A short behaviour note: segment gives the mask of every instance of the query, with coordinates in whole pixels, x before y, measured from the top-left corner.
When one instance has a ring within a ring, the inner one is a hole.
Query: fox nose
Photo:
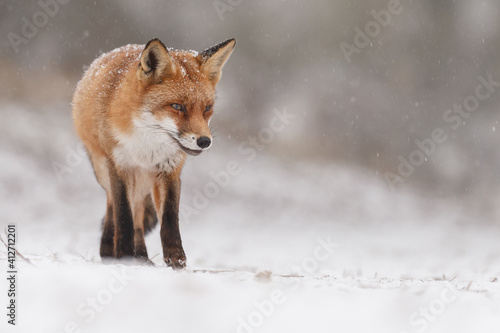
[[[205,136],[203,136],[197,139],[197,144],[199,147],[203,149],[209,147],[211,143],[211,139]]]

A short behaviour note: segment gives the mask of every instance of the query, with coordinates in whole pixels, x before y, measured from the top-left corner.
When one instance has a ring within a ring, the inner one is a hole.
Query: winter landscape
[[[1,332],[382,332],[497,332],[500,328],[500,185],[500,158],[498,128],[500,65],[500,27],[496,21],[500,7],[495,1],[418,2],[402,1],[348,2],[344,4],[264,1],[262,7],[243,1],[196,4],[118,1],[90,5],[59,1],[52,17],[40,4],[8,1],[0,5],[1,30],[0,117],[0,238],[0,274]],[[225,38],[236,37],[239,43],[224,70],[213,120],[214,147],[197,157],[188,157],[181,179],[180,229],[187,258],[187,268],[176,272],[163,263],[159,225],[145,237],[152,267],[130,262],[101,263],[99,244],[106,199],[74,129],[71,114],[71,95],[86,66],[99,54],[128,43],[142,43],[153,37],[160,37],[176,48],[203,48]],[[30,20],[39,12],[46,13],[48,23],[16,51],[7,35],[12,31],[22,36],[23,17]],[[376,21],[381,32],[368,36],[373,44],[361,49],[356,31]],[[14,271],[9,265],[8,231],[15,230],[17,252]],[[170,10],[179,12],[164,27],[154,25]],[[271,17],[278,15],[298,24],[288,28]],[[9,324],[10,300],[15,299],[15,325]],[[391,21],[384,27],[383,13],[392,13]],[[349,44],[359,50],[349,53]]]

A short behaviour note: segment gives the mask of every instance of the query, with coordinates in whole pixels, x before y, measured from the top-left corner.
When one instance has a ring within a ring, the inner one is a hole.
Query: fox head
[[[166,140],[178,145],[181,150],[190,155],[197,155],[211,147],[212,139],[209,123],[214,110],[215,94],[215,87],[220,79],[223,66],[231,54],[236,43],[236,39],[231,39],[198,53],[194,51],[185,51],[169,50],[159,39],[153,39],[147,43],[140,57],[140,61],[137,70],[137,77],[142,90],[141,117],[136,123],[135,127],[146,127],[151,130],[152,135],[160,140],[170,136],[172,140]]]

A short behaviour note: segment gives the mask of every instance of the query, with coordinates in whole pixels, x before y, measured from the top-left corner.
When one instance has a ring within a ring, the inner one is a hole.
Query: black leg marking
[[[134,230],[132,213],[127,196],[126,186],[123,180],[117,172],[113,164],[108,162],[109,168],[112,191],[113,203],[113,210],[115,230],[115,244],[114,252],[115,258],[130,257],[134,257]]]
[[[158,223],[158,219],[156,211],[152,200],[151,195],[148,195],[144,201],[144,234],[148,234],[156,225]]]
[[[102,259],[110,258],[114,256],[114,228],[113,211],[113,207],[111,204],[107,206],[106,216],[103,219],[103,231],[101,239],[100,250],[100,255]]]
[[[186,257],[183,248],[179,228],[178,218],[180,191],[180,181],[176,180],[168,180],[166,184],[166,195],[161,222],[161,227],[160,234],[163,248],[164,260],[167,265],[177,269],[185,267],[186,263]]]

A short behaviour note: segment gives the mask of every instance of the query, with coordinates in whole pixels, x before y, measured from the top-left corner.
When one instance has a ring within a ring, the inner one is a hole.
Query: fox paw
[[[169,249],[165,255],[164,257],[164,261],[168,267],[172,267],[174,269],[181,269],[185,268],[186,264],[186,257],[183,250],[181,249]]]

